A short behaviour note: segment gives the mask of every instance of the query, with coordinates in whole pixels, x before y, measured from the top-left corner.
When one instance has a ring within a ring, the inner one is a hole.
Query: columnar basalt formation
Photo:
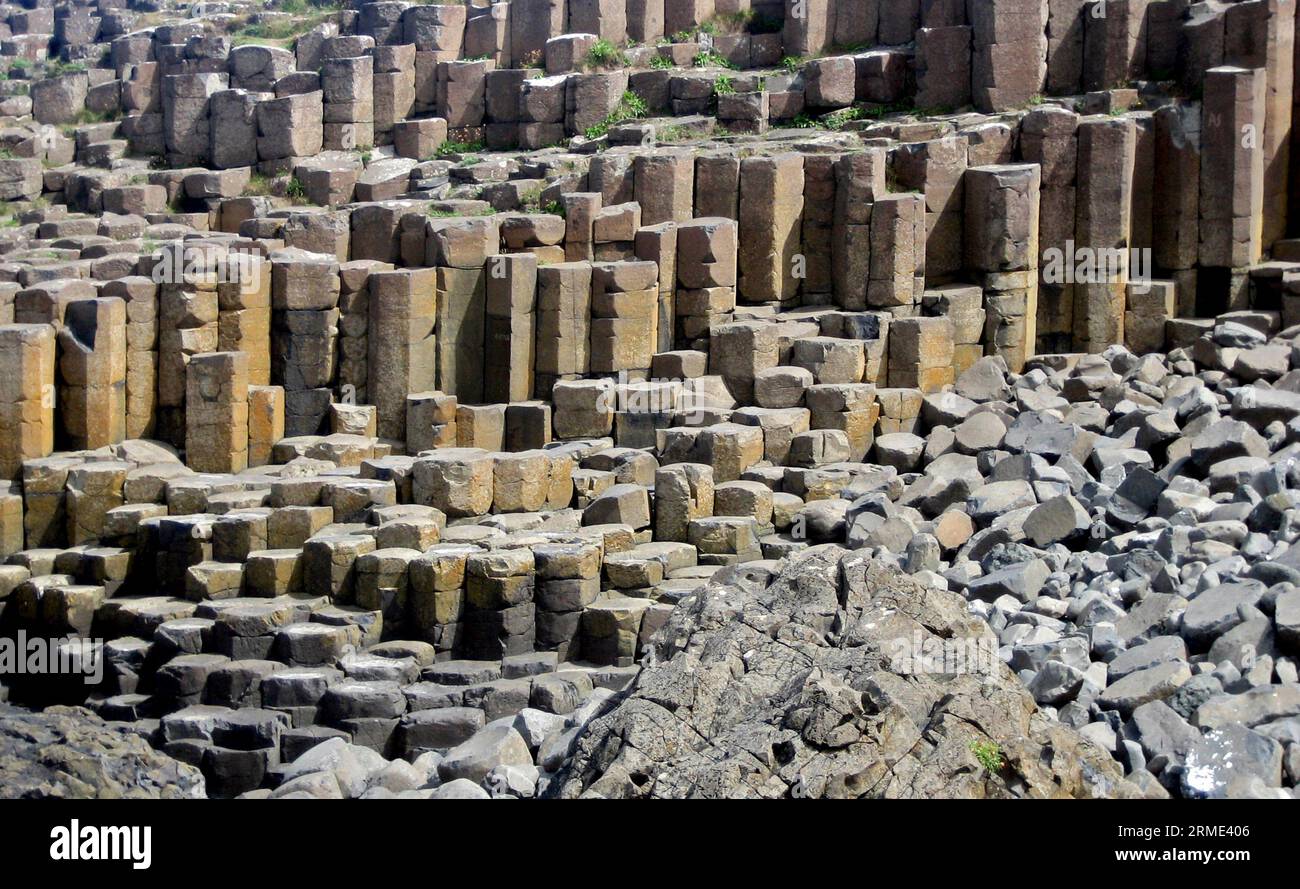
[[[840,727],[906,740],[906,757],[865,748],[845,757],[870,783],[767,767],[754,795],[1049,795],[1101,795],[1096,773],[1119,795],[1293,797],[1297,780],[1300,384],[1300,182],[1293,167],[1295,4],[1287,0],[1192,4],[1005,0],[887,5],[839,0],[564,0],[246,8],[189,19],[170,5],[57,0],[0,14],[0,464],[0,635],[90,637],[105,669],[96,685],[0,676],[0,692],[27,704],[82,703],[202,772],[209,796],[680,796],[709,768],[694,720],[719,690],[709,686],[665,722],[654,708],[729,665],[708,639],[742,641],[759,608],[801,588],[843,613],[797,612],[797,646],[852,653],[913,629],[902,614],[931,613],[919,646],[971,639],[975,671],[995,671],[1002,721],[973,733],[956,725],[939,669],[872,662],[868,691],[841,675],[779,689],[782,726],[746,718],[747,731],[776,735],[798,716],[807,749],[832,749]],[[647,722],[694,733],[673,756],[639,750]],[[1038,762],[1048,745],[1098,766],[1090,778]],[[969,745],[1003,745],[1019,783]],[[637,773],[643,754],[663,775]]]

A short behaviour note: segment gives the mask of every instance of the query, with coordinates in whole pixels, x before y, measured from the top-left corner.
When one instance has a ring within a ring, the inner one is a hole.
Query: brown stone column
[[[217,352],[192,356],[187,367],[186,408],[186,464],[197,472],[232,473],[243,471],[248,465],[248,439],[249,425],[248,402],[248,358],[243,352]]]
[[[48,456],[54,450],[54,432],[56,340],[53,326],[16,324],[0,326],[0,479],[9,480],[19,476],[23,460]]]

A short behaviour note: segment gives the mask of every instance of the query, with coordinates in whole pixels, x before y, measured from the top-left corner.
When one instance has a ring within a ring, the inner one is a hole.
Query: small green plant
[[[563,219],[566,215],[565,209],[562,203],[556,200],[552,200],[541,206],[541,211],[546,214],[559,216]]]
[[[680,125],[670,125],[658,129],[656,133],[656,141],[660,143],[671,143],[683,139],[686,135],[686,128]]]
[[[693,42],[695,35],[692,31],[684,29],[674,33],[671,37],[671,42],[676,43],[684,43]]]
[[[591,67],[597,68],[626,66],[628,62],[626,55],[608,39],[600,38],[592,45],[587,54],[587,64]]]
[[[465,155],[484,150],[486,144],[481,141],[470,142],[448,141],[443,143],[437,148],[436,155],[441,158],[445,158],[454,155]]]
[[[675,67],[674,63],[671,58],[663,55],[655,55],[650,62],[650,68],[658,70],[662,70],[671,69]]]
[[[806,114],[801,112],[791,121],[792,128],[804,128],[809,129],[818,127],[818,122],[813,118]]]
[[[50,61],[46,63],[46,75],[52,78],[74,73],[86,72],[87,66],[81,61],[73,62]]]
[[[713,50],[706,50],[697,53],[693,61],[693,66],[697,68],[705,68],[718,67],[730,69],[735,69],[736,65]]]
[[[587,128],[584,134],[587,139],[597,139],[607,134],[610,127],[628,120],[645,117],[648,113],[648,107],[644,99],[629,89],[624,93],[615,109],[608,114],[604,120],[597,124]]]
[[[285,0],[279,6],[277,11],[284,14],[265,21],[254,22],[251,17],[231,33],[232,45],[243,45],[257,41],[281,42],[291,40],[309,31],[317,25],[332,19],[347,5],[341,0],[328,0],[324,2],[313,2],[309,7],[305,0]]]
[[[828,129],[835,130],[841,129],[850,122],[873,116],[864,106],[852,106],[825,115],[821,120],[821,125]]]
[[[373,147],[368,145],[364,146],[358,146],[359,155],[364,166],[369,166],[371,162],[373,154]]]
[[[243,194],[247,196],[268,195],[271,190],[269,178],[265,174],[259,173],[252,173],[243,190]]]
[[[970,749],[981,765],[988,771],[994,773],[998,772],[1004,767],[1004,758],[999,745],[990,741],[977,741],[971,743]]]
[[[306,201],[306,189],[296,175],[290,178],[286,186],[286,196],[295,201]]]
[[[715,96],[732,95],[736,92],[734,80],[730,75],[722,74],[715,78],[713,90]]]
[[[534,212],[540,210],[541,204],[542,189],[540,186],[529,190],[521,194],[519,199],[521,208],[527,211]]]
[[[87,109],[82,109],[77,115],[74,122],[79,125],[85,125],[109,122],[119,119],[121,114],[113,112],[97,112]]]
[[[718,34],[718,27],[714,21],[710,20],[702,23],[698,26],[697,31],[698,33],[707,34],[711,36]]]
[[[796,56],[787,56],[782,59],[780,65],[787,73],[794,74],[798,72],[802,66],[804,61],[802,57]]]

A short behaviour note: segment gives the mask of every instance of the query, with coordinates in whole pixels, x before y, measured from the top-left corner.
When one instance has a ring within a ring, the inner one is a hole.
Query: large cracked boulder
[[[577,739],[572,760],[549,786],[548,795],[564,797],[653,798],[813,797],[922,798],[1096,798],[1141,796],[1108,754],[1069,728],[1042,715],[1015,675],[996,658],[996,642],[959,596],[923,586],[865,553],[830,545],[811,548],[772,576],[759,565],[727,570],[678,606],[653,641],[651,664]]]
[[[98,799],[134,798],[205,799],[205,782],[199,770],[152,749],[144,738],[124,726],[107,723],[84,708],[57,706],[35,713],[0,704],[0,799],[33,799],[37,798]]]

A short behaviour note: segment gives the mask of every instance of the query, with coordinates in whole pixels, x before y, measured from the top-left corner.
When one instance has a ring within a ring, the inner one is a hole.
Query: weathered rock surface
[[[41,713],[33,713],[0,703],[0,799],[58,798],[63,799],[202,799],[205,794],[204,778],[197,769],[152,749],[144,737],[121,724],[110,724],[81,707],[52,707]]]
[[[653,660],[624,694],[578,738],[573,761],[550,785],[553,796],[680,798],[784,797],[881,798],[1133,797],[1141,795],[1106,754],[1072,730],[1041,715],[1019,681],[999,662],[988,675],[907,673],[915,646],[932,653],[945,643],[992,644],[987,627],[971,617],[959,596],[926,588],[864,554],[829,545],[805,553],[772,578],[762,565],[727,572],[677,607],[655,640]],[[993,772],[981,765],[975,750],[997,749],[1003,766]]]

